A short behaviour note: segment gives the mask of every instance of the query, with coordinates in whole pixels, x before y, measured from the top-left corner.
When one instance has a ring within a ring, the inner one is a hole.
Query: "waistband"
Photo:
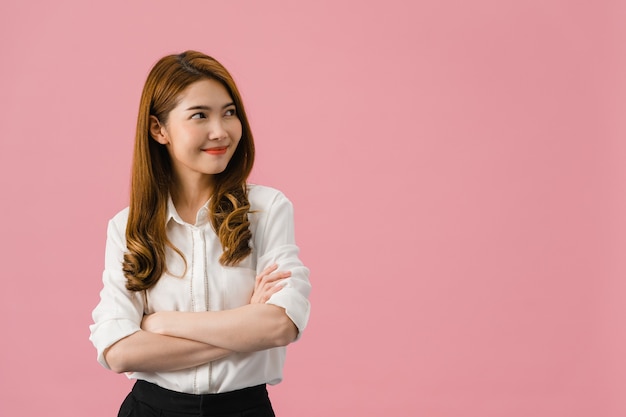
[[[221,393],[196,395],[169,390],[152,383],[142,380],[137,380],[133,387],[132,392],[136,399],[151,406],[165,411],[186,412],[194,412],[198,411],[214,413],[225,413],[242,411],[251,408],[270,404],[269,398],[265,384],[233,391]]]

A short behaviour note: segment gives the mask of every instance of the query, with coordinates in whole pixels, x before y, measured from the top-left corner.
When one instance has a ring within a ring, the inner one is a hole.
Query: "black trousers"
[[[224,393],[199,395],[182,393],[165,389],[151,383],[138,379],[131,392],[122,404],[117,417],[236,417],[275,417],[265,385],[261,385]]]

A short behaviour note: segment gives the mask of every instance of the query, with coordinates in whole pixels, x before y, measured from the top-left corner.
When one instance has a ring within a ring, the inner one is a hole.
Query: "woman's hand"
[[[279,265],[274,264],[263,271],[255,278],[255,287],[249,304],[254,304],[256,303],[263,304],[275,293],[281,290],[283,286],[280,281],[291,276],[291,271],[282,272],[277,270]]]

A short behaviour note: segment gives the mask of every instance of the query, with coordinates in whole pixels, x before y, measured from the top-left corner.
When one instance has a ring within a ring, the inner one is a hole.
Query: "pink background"
[[[623,417],[626,413],[626,218],[626,30],[624,1],[450,1],[160,1],[42,1],[3,1],[0,7],[0,161],[3,279],[0,294],[0,415],[113,416],[131,385],[124,377],[101,369],[88,339],[91,310],[98,301],[107,220],[127,204],[131,150],[140,91],[150,66],[162,55],[194,48],[215,56],[231,70],[242,91],[259,150],[253,181],[281,188],[294,201],[301,255],[313,272],[313,314],[304,338],[290,347],[284,382],[270,390],[280,416],[508,416]]]

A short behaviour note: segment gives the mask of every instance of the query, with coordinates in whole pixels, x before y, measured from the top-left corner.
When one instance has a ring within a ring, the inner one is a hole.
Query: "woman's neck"
[[[208,201],[212,194],[213,190],[213,183],[205,177],[196,181],[175,181],[170,191],[175,208],[182,219],[186,222],[191,224],[195,223],[198,210]]]

